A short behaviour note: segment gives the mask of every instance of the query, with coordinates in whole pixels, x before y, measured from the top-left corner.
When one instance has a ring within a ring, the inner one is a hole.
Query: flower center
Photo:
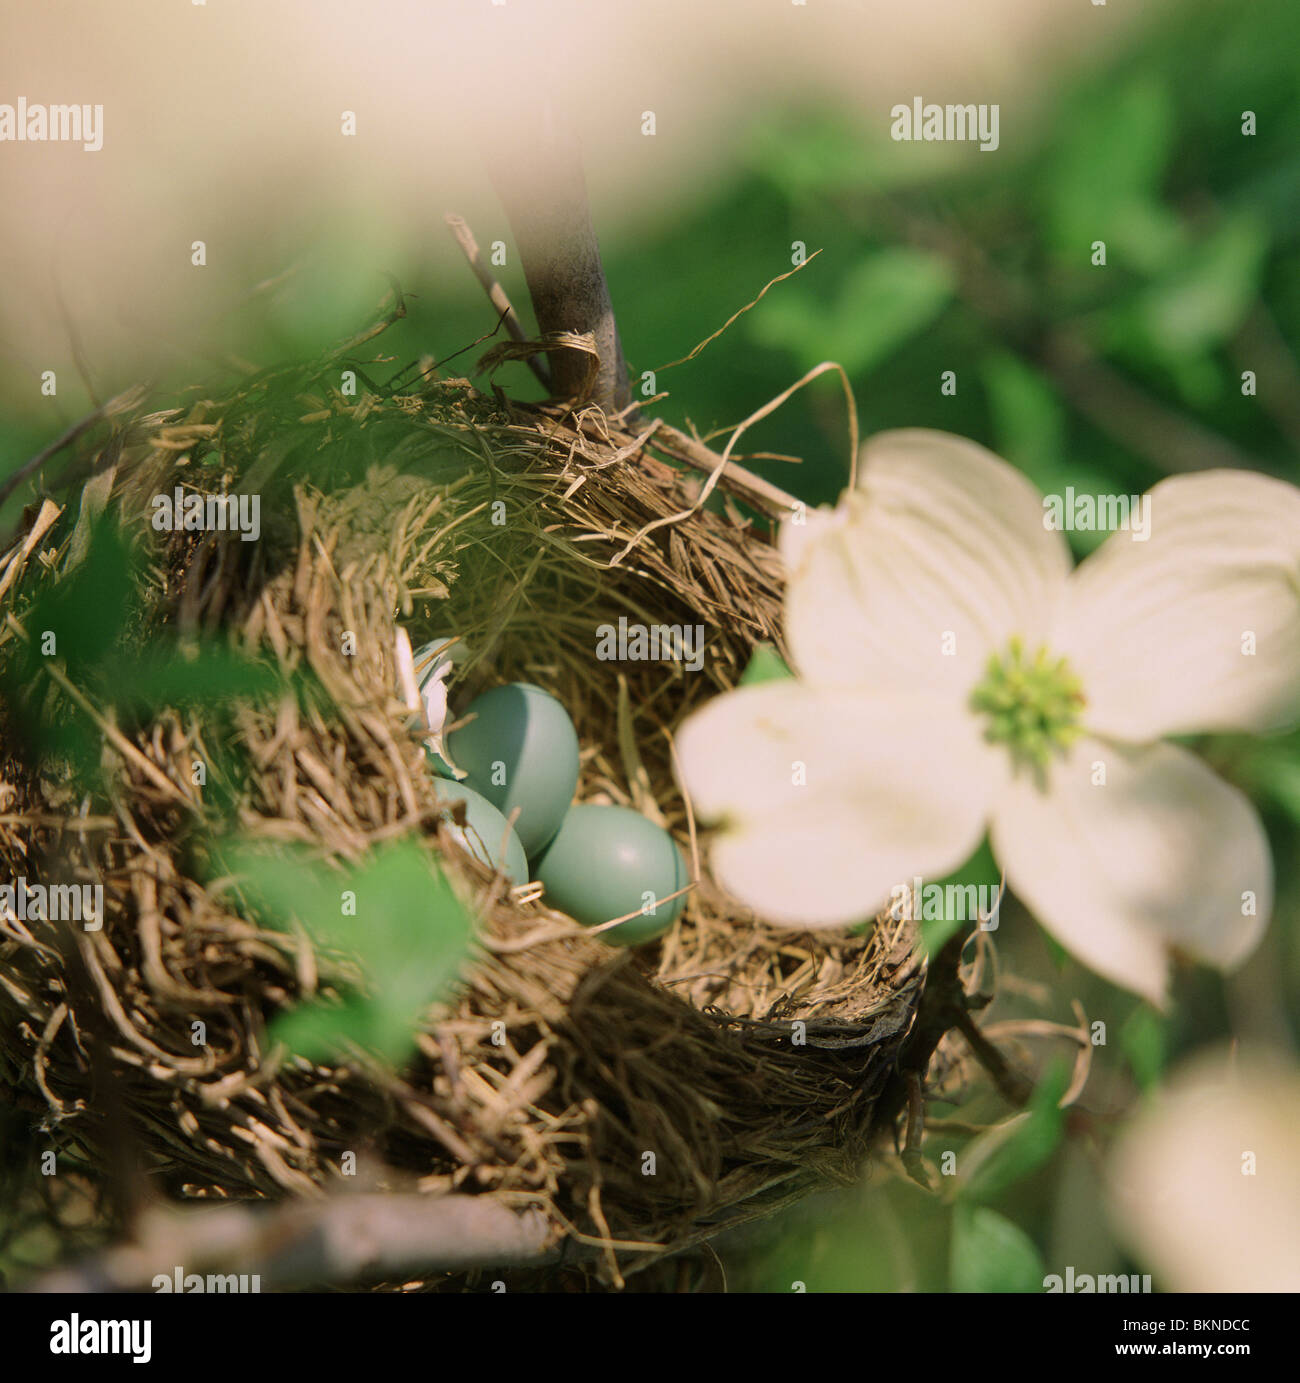
[[[971,708],[989,717],[984,738],[991,743],[1006,743],[1017,767],[1023,764],[1040,773],[1047,767],[1054,753],[1062,755],[1083,731],[1078,719],[1086,702],[1078,679],[1064,658],[1052,660],[1046,647],[1040,647],[1032,660],[1026,660],[1022,639],[1013,637],[1003,655],[991,655],[984,677],[971,693]]]

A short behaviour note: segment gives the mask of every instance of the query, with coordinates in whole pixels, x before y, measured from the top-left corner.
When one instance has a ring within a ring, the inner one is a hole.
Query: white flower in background
[[[1023,475],[975,443],[940,432],[909,430],[880,434],[864,448],[859,483],[835,508],[783,526],[781,544],[788,571],[784,630],[797,677],[723,693],[684,724],[678,742],[683,781],[702,817],[722,823],[710,854],[721,886],[774,922],[800,926],[839,926],[874,915],[901,881],[950,874],[972,854],[986,830],[1008,883],[1059,942],[1094,970],[1160,1003],[1164,999],[1170,947],[1225,969],[1243,960],[1262,936],[1272,905],[1272,866],[1262,826],[1246,798],[1165,736],[1202,731],[1269,731],[1300,716],[1300,489],[1255,473],[1222,471],[1170,478],[1151,490],[1149,540],[1117,532],[1075,570],[1064,535],[1045,526],[1042,498]]]
[[[1300,1291],[1300,1182],[1295,1169],[1300,1160],[1300,1078],[1294,1066],[1257,1053],[1242,1052],[1237,1058],[1203,1057],[1177,1074],[1125,1131],[1108,1164],[1108,1197],[1116,1230],[1165,1290],[1217,1292]]]

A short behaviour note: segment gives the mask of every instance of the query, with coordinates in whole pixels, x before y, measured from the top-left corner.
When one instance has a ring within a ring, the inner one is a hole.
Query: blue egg
[[[466,781],[507,816],[518,807],[515,829],[530,858],[544,848],[559,828],[576,790],[579,770],[579,743],[572,721],[557,699],[533,684],[511,683],[488,691],[474,699],[458,718],[473,717],[445,738],[449,759],[467,775]]]
[[[506,817],[489,801],[466,784],[436,777],[435,790],[439,801],[448,805],[441,815],[454,839],[481,863],[494,870],[499,867],[502,840],[506,840],[503,873],[516,884],[528,881],[528,866],[524,850],[515,831],[509,827]],[[453,819],[452,807],[456,802],[464,802],[466,826],[462,827]]]
[[[641,913],[600,936],[612,945],[635,945],[661,935],[670,928],[683,911],[686,895],[659,902],[691,882],[681,849],[667,832],[634,810],[625,807],[584,804],[571,807],[553,841],[536,864],[536,877],[545,886],[545,903],[591,927],[634,912]]]

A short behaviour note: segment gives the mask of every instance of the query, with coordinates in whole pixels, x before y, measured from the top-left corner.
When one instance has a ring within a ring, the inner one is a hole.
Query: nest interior
[[[757,641],[780,643],[780,570],[765,521],[731,497],[690,511],[702,480],[679,433],[483,396],[464,380],[436,379],[408,392],[341,393],[337,372],[305,367],[260,375],[226,396],[118,421],[108,442],[72,460],[82,502],[33,512],[0,566],[0,668],[29,679],[17,694],[52,718],[94,724],[101,756],[93,789],[62,758],[34,750],[12,703],[4,711],[0,848],[7,876],[103,884],[106,911],[100,931],[0,916],[0,1074],[46,1137],[102,1167],[109,1139],[129,1137],[156,1190],[171,1199],[313,1196],[337,1182],[344,1153],[359,1152],[427,1195],[461,1192],[543,1212],[554,1240],[584,1246],[607,1281],[827,1183],[859,1176],[873,1134],[873,1110],[915,1014],[923,974],[912,923],[882,918],[864,934],[801,934],[769,930],[699,878],[683,919],[664,940],[632,950],[612,948],[546,907],[536,888],[511,891],[450,842],[394,664],[397,626],[418,643],[454,633],[471,649],[452,682],[453,703],[492,683],[522,679],[551,689],[571,712],[583,746],[578,799],[627,803],[663,822],[692,856],[691,820],[672,771],[671,732],[705,698],[736,683]],[[288,1056],[266,1037],[273,1016],[334,985],[332,963],[305,934],[259,923],[201,868],[207,835],[230,830],[311,848],[326,868],[400,836],[440,860],[476,913],[476,946],[455,990],[420,1021],[411,1060],[397,1072],[361,1058],[322,1064]],[[238,649],[288,678],[310,676],[318,694],[240,696],[216,715],[181,700],[134,721],[119,715],[109,687],[60,659],[36,659],[26,612],[84,562],[86,525],[101,510],[116,519],[138,552],[130,628],[114,634],[120,647],[181,653],[200,642]],[[618,621],[704,626],[708,650],[698,673],[672,661],[600,661],[595,630]],[[262,535],[152,529],[153,499],[180,486],[188,493],[258,495]],[[98,1063],[111,1066],[118,1116],[95,1097]],[[195,784],[194,762],[242,765]]]

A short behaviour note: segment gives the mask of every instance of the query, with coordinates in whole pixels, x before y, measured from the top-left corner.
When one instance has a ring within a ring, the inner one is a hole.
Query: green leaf
[[[1064,1128],[1065,1113],[1057,1104],[1068,1086],[1070,1071],[1068,1064],[1058,1061],[1049,1067],[1033,1094],[1026,1116],[1008,1132],[1001,1128],[981,1135],[962,1154],[967,1157],[986,1147],[990,1149],[961,1190],[960,1195],[970,1202],[986,1202],[992,1200],[1036,1171],[1050,1159],[1059,1144]]]
[[[838,109],[799,110],[777,107],[755,117],[743,156],[751,172],[776,189],[787,202],[799,204],[814,198],[818,204],[840,192],[857,195],[866,187],[878,194],[886,189],[921,182],[933,177],[933,162],[916,156],[917,147],[892,141],[883,127],[870,131]]]
[[[1056,391],[1043,374],[1008,352],[995,352],[983,363],[981,371],[992,418],[999,453],[1024,471],[1046,494],[1061,473],[1066,439],[1066,410]]]
[[[840,284],[833,307],[813,302],[806,294],[791,293],[764,303],[764,309],[751,314],[751,330],[763,344],[792,350],[805,370],[825,359],[838,361],[849,374],[863,375],[871,371],[909,338],[932,322],[952,297],[956,275],[943,257],[910,248],[891,248],[877,252],[857,265]]]
[[[790,678],[794,674],[771,643],[759,643],[753,648],[749,662],[740,679],[739,686],[746,686]]]
[[[1026,473],[1043,495],[1064,495],[1070,487],[1077,494],[1107,495],[1116,492],[1115,477],[1081,460],[1068,444],[1069,415],[1056,389],[1042,373],[1008,352],[997,352],[983,365],[981,373],[993,423],[998,452]],[[1067,530],[1065,535],[1077,556],[1084,556],[1100,545],[1108,535],[1105,531]]]
[[[329,928],[340,909],[340,896],[346,876],[329,869],[300,848],[265,848],[243,839],[214,844],[213,855],[218,873],[236,878],[241,891],[268,926],[286,930],[297,919],[314,939],[328,945]]]
[[[235,699],[270,694],[280,685],[280,679],[270,665],[259,663],[225,648],[206,648],[191,657],[180,651],[154,649],[144,653],[109,658],[103,670],[104,680],[119,707],[144,710],[191,704],[222,706]]]
[[[986,1207],[959,1204],[955,1207],[950,1250],[950,1288],[957,1292],[1041,1292],[1044,1280],[1044,1267],[1037,1248],[1027,1234],[1009,1219]]]
[[[134,560],[129,540],[116,523],[101,517],[81,531],[79,564],[59,581],[44,585],[24,616],[24,624],[32,641],[27,652],[27,664],[33,676],[46,657],[42,644],[48,634],[54,637],[52,657],[62,660],[72,681],[81,686],[123,633],[128,620]]]
[[[1061,254],[1084,266],[1093,240],[1105,240],[1114,262],[1127,263],[1145,272],[1155,272],[1183,238],[1178,218],[1160,202],[1160,184],[1171,153],[1175,122],[1174,102],[1162,77],[1142,75],[1122,87],[1087,92],[1063,114],[1064,131],[1052,147],[1046,207],[1049,234]]]
[[[281,1014],[271,1023],[268,1034],[272,1042],[283,1042],[291,1054],[312,1061],[323,1061],[347,1056],[350,1045],[375,1053],[394,1063],[401,1060],[411,1044],[411,1027],[407,1017],[378,1000],[353,994],[341,1003],[313,1002]]]
[[[365,974],[365,993],[347,993],[342,1005],[317,1002],[294,1011],[294,1023],[284,1028],[307,1056],[346,1038],[361,1043],[392,1061],[400,1060],[412,1045],[414,1025],[429,1004],[446,995],[468,954],[471,930],[469,917],[441,870],[420,847],[409,841],[387,845],[350,870],[334,871],[301,850],[267,850],[242,840],[217,847],[218,868],[238,877],[241,887],[270,925],[284,927],[296,919],[320,947],[352,956]]]
[[[365,930],[366,938],[361,954],[383,996],[418,1012],[447,991],[468,954],[471,930],[469,917],[441,869],[419,848],[409,843],[385,848],[354,875],[357,915],[345,921]]]
[[[1122,1027],[1120,1033],[1120,1046],[1143,1092],[1149,1092],[1158,1085],[1164,1070],[1167,1048],[1167,1025],[1157,1012],[1143,1003],[1137,1007]]]
[[[802,119],[793,119],[783,111],[757,118],[750,131],[747,162],[788,198],[811,195],[822,197],[836,189],[852,190],[865,185],[872,164],[862,133],[841,116],[830,111],[813,113]]]
[[[1248,213],[1230,218],[1194,246],[1188,254],[1179,257],[1161,279],[1141,295],[1134,306],[1136,324],[1146,339],[1169,356],[1193,357],[1218,347],[1238,328],[1259,293],[1270,241],[1266,230]],[[1125,323],[1121,319],[1115,330],[1124,331]]]
[[[1253,796],[1272,802],[1300,824],[1300,729],[1283,735],[1272,735],[1262,740],[1244,740],[1234,737],[1218,737],[1207,744],[1206,753],[1220,760],[1235,782]]]
[[[68,766],[84,786],[98,783],[103,747],[102,734],[91,718],[61,691],[56,691],[46,669],[61,663],[69,679],[82,690],[93,685],[110,648],[121,638],[130,620],[134,557],[129,540],[115,522],[95,513],[96,499],[88,498],[76,530],[77,564],[56,581],[43,584],[21,615],[29,640],[0,664],[0,698],[11,711],[14,735],[34,760],[50,765],[57,772]]]

